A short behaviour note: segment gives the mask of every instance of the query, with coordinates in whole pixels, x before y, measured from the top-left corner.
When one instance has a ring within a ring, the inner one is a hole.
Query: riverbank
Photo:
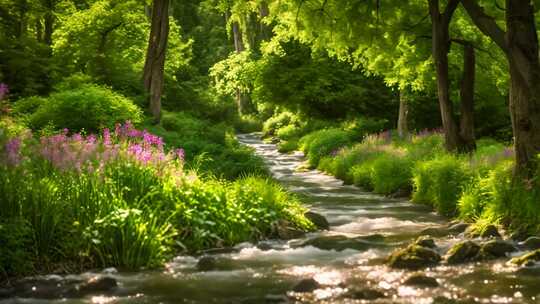
[[[127,123],[112,130],[106,129],[99,135],[74,133],[66,130],[58,134],[37,137],[23,130],[18,136],[9,136],[9,132],[2,132],[0,140],[0,275],[1,280],[39,273],[78,273],[88,269],[114,267],[125,270],[160,267],[179,252],[193,252],[210,248],[231,246],[243,242],[279,236],[279,228],[294,231],[310,231],[315,226],[303,215],[307,210],[302,207],[298,199],[267,177],[244,177],[231,181],[216,178],[209,175],[203,176],[185,162],[185,152],[182,148],[166,149],[162,138]]]
[[[495,224],[506,229],[520,239],[540,233],[540,208],[537,203],[540,199],[540,172],[535,178],[523,183],[517,183],[512,180],[513,150],[509,147],[490,139],[482,139],[478,141],[476,151],[469,155],[450,154],[444,150],[442,134],[436,131],[424,131],[402,139],[390,131],[371,133],[370,124],[365,122],[358,125],[334,124],[326,128],[323,123],[300,123],[282,115],[266,123],[264,132],[267,139],[276,142],[281,152],[300,150],[307,156],[307,163],[310,168],[317,168],[348,183],[379,194],[402,197],[410,197],[414,203],[426,204],[445,216],[473,223],[482,232],[488,224]]]

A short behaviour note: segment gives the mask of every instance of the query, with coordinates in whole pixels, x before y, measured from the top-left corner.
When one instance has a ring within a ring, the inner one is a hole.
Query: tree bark
[[[534,8],[529,0],[506,0],[506,32],[498,26],[494,19],[486,14],[481,6],[474,0],[463,0],[463,6],[475,24],[483,33],[491,38],[505,53],[509,64],[510,74],[510,89],[509,104],[514,136],[514,147],[516,156],[515,176],[527,179],[533,177],[538,168],[538,155],[540,151],[540,78],[539,47],[535,21]]]
[[[262,22],[262,18],[263,19],[270,15],[269,14],[269,10],[268,5],[266,1],[262,1],[260,4],[259,8],[259,12],[261,21],[259,22],[260,26],[260,40],[265,41],[267,41],[271,39],[272,33],[271,29],[269,26]]]
[[[510,93],[510,109],[513,127],[516,157],[516,173],[527,178],[532,178],[538,167],[538,155],[540,151],[540,69],[538,40],[533,6],[529,0],[506,0],[506,19],[507,29],[506,40],[508,47],[508,58],[510,69],[511,82]]]
[[[428,0],[429,4],[430,15],[432,23],[432,55],[435,65],[437,77],[438,96],[441,114],[445,140],[445,146],[448,151],[454,152],[458,150],[459,140],[458,128],[453,113],[453,105],[450,99],[450,89],[449,68],[448,55],[450,48],[449,25],[453,14],[460,0],[450,0],[444,12],[440,13],[439,0]]]
[[[399,95],[399,110],[397,128],[398,134],[400,138],[407,138],[409,133],[408,126],[408,112],[409,104],[408,106],[409,101],[407,96],[406,89],[402,89],[404,90],[400,90]]]
[[[247,114],[251,109],[251,100],[249,96],[237,89],[235,98],[236,100],[239,115]],[[232,28],[234,44],[236,53],[240,53],[245,51],[245,46],[243,42],[242,33],[238,22],[232,22]]]
[[[150,111],[153,117],[154,123],[159,123],[161,116],[161,98],[163,90],[164,74],[164,69],[169,30],[169,0],[154,0],[152,10],[151,29],[143,76],[144,86],[149,96],[149,105]]]
[[[475,77],[476,67],[475,69],[476,60],[474,46],[470,43],[463,44],[464,52],[463,72],[460,89],[461,108],[460,127],[460,144],[459,146],[460,152],[471,152],[475,150],[476,146],[474,128],[474,97]]]

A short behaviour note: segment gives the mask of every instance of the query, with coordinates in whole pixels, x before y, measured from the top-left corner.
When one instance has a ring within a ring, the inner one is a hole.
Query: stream
[[[253,147],[266,161],[276,180],[302,198],[307,208],[326,217],[330,225],[330,230],[311,233],[300,239],[264,241],[258,244],[243,243],[228,251],[208,253],[214,268],[202,272],[197,266],[199,257],[179,256],[168,263],[165,269],[132,273],[120,273],[113,269],[68,276],[62,279],[86,279],[97,276],[108,276],[117,280],[118,286],[105,295],[92,294],[80,299],[43,300],[15,298],[3,300],[0,304],[15,303],[365,303],[346,296],[349,291],[355,289],[376,290],[382,293],[373,303],[432,303],[437,296],[436,303],[453,303],[449,299],[469,299],[481,303],[540,303],[540,268],[524,273],[507,264],[508,259],[449,266],[444,264],[421,272],[438,280],[439,287],[426,288],[403,285],[403,280],[414,272],[391,269],[385,265],[385,259],[392,251],[413,241],[427,228],[436,229],[449,226],[448,220],[437,215],[425,206],[413,204],[406,199],[392,199],[366,192],[315,170],[301,172],[295,169],[305,161],[301,153],[278,154],[276,145],[262,142],[255,134],[238,135],[241,143]],[[302,279],[315,279],[321,286],[313,292],[298,294],[290,291]],[[439,249],[443,251],[464,238],[459,235],[444,235],[434,238]]]

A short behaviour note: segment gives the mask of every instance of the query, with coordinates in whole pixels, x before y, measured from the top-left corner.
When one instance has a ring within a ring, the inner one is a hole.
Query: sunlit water
[[[165,269],[132,273],[119,273],[109,270],[75,276],[73,278],[85,278],[102,275],[111,276],[118,280],[119,287],[112,293],[104,295],[97,294],[83,299],[41,300],[31,299],[7,299],[0,303],[283,303],[287,301],[326,303],[358,303],[342,296],[348,289],[368,287],[384,291],[387,297],[376,303],[432,303],[434,297],[461,298],[468,297],[482,303],[540,303],[540,271],[519,274],[502,260],[487,263],[467,264],[453,267],[441,266],[427,270],[425,273],[436,278],[440,284],[439,288],[426,289],[403,286],[402,282],[410,272],[390,269],[384,265],[384,260],[391,251],[413,240],[425,228],[446,225],[447,221],[422,206],[412,204],[406,200],[391,199],[365,192],[356,187],[344,185],[341,181],[316,171],[298,172],[297,167],[303,163],[303,157],[300,153],[286,155],[278,153],[275,145],[264,143],[255,135],[238,135],[241,142],[254,148],[258,154],[264,157],[276,179],[304,199],[308,208],[325,216],[331,225],[330,231],[309,234],[303,239],[287,241],[265,241],[263,247],[258,244],[239,244],[234,252],[215,254],[219,270],[211,271],[198,271],[196,266],[199,257],[179,256],[166,265]],[[324,236],[338,235],[361,238],[363,245],[354,248],[329,248],[321,249],[310,246],[302,246],[303,241]],[[291,287],[303,278],[313,278],[324,286],[313,293],[298,300],[291,300]],[[452,237],[436,238],[437,245],[443,249],[459,240]]]

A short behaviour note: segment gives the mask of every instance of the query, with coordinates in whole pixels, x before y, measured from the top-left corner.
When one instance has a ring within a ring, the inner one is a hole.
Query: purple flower
[[[14,165],[15,166],[19,164],[21,160],[20,150],[21,144],[21,139],[19,138],[13,138],[6,143],[5,147],[7,154],[7,160],[10,165]]]
[[[4,83],[0,83],[0,100],[6,99],[5,98],[9,93],[9,89],[8,85]]]
[[[111,137],[110,130],[107,128],[106,127],[103,131],[103,140],[104,144],[108,146],[109,145],[111,144]]]
[[[175,150],[175,154],[176,156],[179,160],[184,161],[185,153],[184,149],[180,148]]]

